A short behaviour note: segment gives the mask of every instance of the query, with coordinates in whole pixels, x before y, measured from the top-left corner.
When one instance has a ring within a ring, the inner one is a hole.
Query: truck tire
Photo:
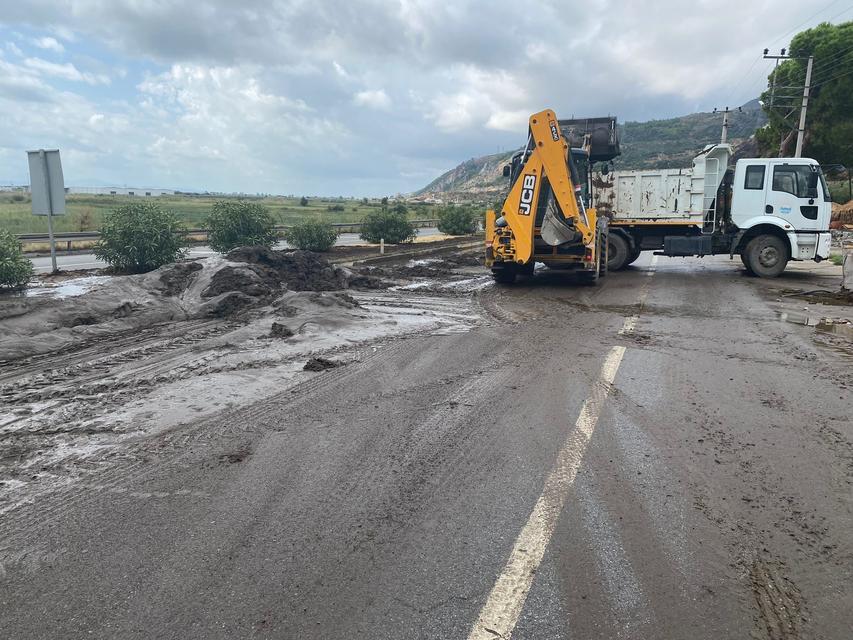
[[[752,270],[749,264],[745,253],[741,253],[739,256],[748,275],[754,276],[756,274]]]
[[[625,266],[632,264],[641,256],[642,250],[638,248],[633,248],[630,252],[627,262],[626,261]]]
[[[608,257],[607,266],[609,271],[620,270],[629,264],[630,248],[628,241],[621,234],[611,233],[608,236]]]
[[[752,239],[746,247],[745,252],[747,268],[758,277],[771,278],[779,276],[784,270],[789,259],[789,250],[784,241],[777,236],[768,234],[758,236]]]
[[[509,285],[515,283],[518,272],[514,265],[509,265],[504,267],[492,269],[492,275],[496,283]]]

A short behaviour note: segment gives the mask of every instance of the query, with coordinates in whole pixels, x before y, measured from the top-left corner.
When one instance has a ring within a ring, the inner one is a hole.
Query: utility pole
[[[802,153],[805,129],[806,115],[808,104],[812,71],[813,68],[814,56],[809,55],[807,59],[807,66],[805,79],[799,121],[797,128],[797,141],[794,157],[800,157]],[[770,110],[774,107],[773,100],[775,93],[776,83],[775,70],[778,66],[779,59],[783,60],[792,59],[792,56],[786,54],[786,50],[782,48],[780,56],[774,56],[768,55],[769,50],[765,48],[763,57],[766,59],[773,59],[777,62],[774,68],[773,83],[771,87],[771,97]],[[782,156],[782,143],[784,140],[784,133],[780,145],[779,155]],[[797,59],[803,59],[802,56]],[[786,87],[790,89],[795,87]]]
[[[727,140],[729,121],[729,115],[731,111],[728,107],[724,107],[726,108],[722,111],[723,115],[723,120],[720,144],[726,144]],[[717,113],[718,109],[714,107],[713,113]],[[738,111],[742,112],[742,108],[738,106]]]
[[[807,66],[805,82],[801,109],[798,130],[797,140],[795,153],[795,157],[801,157],[802,153],[805,129],[806,115],[808,104],[810,88],[810,84],[814,57],[809,55]]]

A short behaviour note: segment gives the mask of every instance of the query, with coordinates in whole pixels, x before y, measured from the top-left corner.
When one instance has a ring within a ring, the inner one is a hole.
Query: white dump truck
[[[632,171],[608,171],[606,165],[588,176],[589,199],[599,214],[609,217],[608,269],[621,269],[635,261],[643,250],[653,250],[659,255],[672,256],[739,255],[749,273],[763,277],[775,277],[783,272],[789,260],[822,260],[829,257],[831,204],[829,191],[818,162],[807,158],[766,158],[738,160],[733,170],[729,166],[733,148],[727,144],[714,144],[706,147],[693,161],[692,168]]]

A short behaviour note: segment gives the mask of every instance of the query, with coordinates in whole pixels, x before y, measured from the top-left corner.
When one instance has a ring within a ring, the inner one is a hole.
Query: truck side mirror
[[[511,168],[510,165],[504,165],[502,171],[503,178],[504,177],[509,177],[511,172]]]
[[[817,172],[813,172],[809,174],[807,182],[807,198],[817,198],[817,192],[818,176]]]

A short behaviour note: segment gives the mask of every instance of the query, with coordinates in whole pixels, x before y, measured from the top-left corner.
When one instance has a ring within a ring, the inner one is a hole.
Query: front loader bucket
[[[575,243],[581,240],[581,234],[568,224],[566,220],[559,211],[553,198],[552,198],[546,207],[546,211],[540,229],[540,236],[549,246],[558,246],[570,243]]]

